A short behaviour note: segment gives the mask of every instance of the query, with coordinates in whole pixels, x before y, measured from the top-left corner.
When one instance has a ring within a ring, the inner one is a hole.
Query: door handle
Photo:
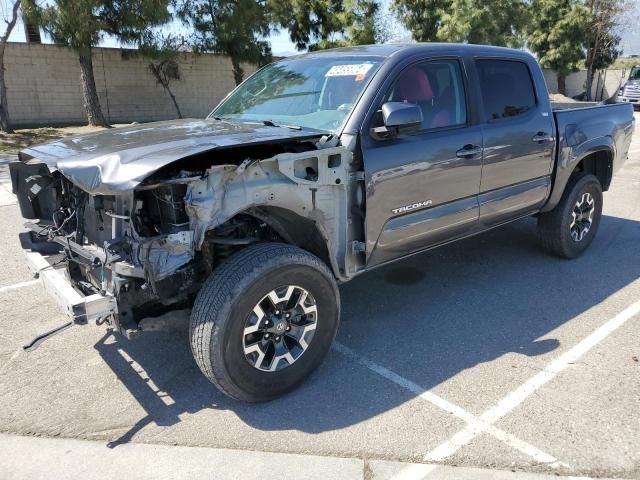
[[[483,153],[482,147],[475,145],[469,144],[456,151],[456,156],[459,158],[471,158]]]
[[[550,142],[555,140],[555,138],[551,135],[545,132],[538,132],[537,134],[532,137],[532,141],[536,143]]]

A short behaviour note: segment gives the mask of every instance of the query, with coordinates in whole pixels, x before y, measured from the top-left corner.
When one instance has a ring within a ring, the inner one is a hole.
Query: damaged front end
[[[58,170],[51,171],[46,164],[32,161],[10,163],[12,182],[24,218],[36,221],[25,224],[29,231],[20,235],[24,249],[51,255],[53,268],[62,266],[63,279],[53,279],[53,283],[59,283],[66,279],[76,292],[89,298],[105,298],[101,308],[77,309],[71,316],[76,323],[83,323],[89,320],[110,321],[123,333],[136,331],[135,317],[141,315],[136,309],[144,309],[147,316],[167,306],[173,306],[185,301],[196,289],[195,280],[198,275],[198,262],[194,261],[193,237],[184,208],[185,185],[169,185],[143,192],[133,191],[117,195],[91,195],[72,183]],[[30,257],[33,270],[48,269],[46,265]]]
[[[160,316],[169,310],[189,307],[204,281],[219,264],[239,249],[254,242],[279,241],[296,244],[323,257],[331,266],[339,279],[349,278],[364,267],[364,253],[354,246],[362,244],[364,215],[362,177],[350,151],[343,147],[308,141],[276,148],[262,148],[269,155],[230,150],[223,164],[213,160],[213,151],[181,159],[154,172],[131,188],[120,191],[111,188],[110,194],[90,193],[73,182],[67,172],[33,158],[24,157],[10,165],[13,190],[17,196],[23,217],[34,221],[26,224],[29,231],[21,235],[23,248],[48,255],[49,262],[31,261],[33,269],[42,276],[59,275],[49,279],[52,287],[65,281],[75,293],[75,307],[67,307],[67,313],[77,324],[89,321],[107,322],[129,338],[141,332],[141,319]]]

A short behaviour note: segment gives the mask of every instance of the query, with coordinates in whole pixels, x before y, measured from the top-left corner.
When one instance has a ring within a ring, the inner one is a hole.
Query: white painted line
[[[8,368],[9,365],[22,353],[23,349],[21,348],[17,350],[16,350],[5,364],[0,367],[0,375],[4,373]]]
[[[11,191],[11,183],[0,183],[0,206],[5,206],[14,205],[17,203],[17,199],[15,195]]]
[[[334,349],[394,383],[417,395],[423,399],[466,422],[473,431],[487,432],[517,450],[532,457],[538,462],[548,464],[557,464],[557,459],[518,438],[483,421],[464,409],[450,402],[386,368],[359,355],[354,351],[339,342],[334,342]]]
[[[478,426],[470,424],[437,447],[425,456],[425,461],[441,461],[457,452],[460,448],[466,445],[483,432],[480,426],[494,423],[508,414],[541,387],[547,383],[613,332],[629,320],[640,313],[640,300],[630,306],[597,329],[588,336],[548,365],[541,371],[519,387],[511,392],[494,406],[483,413],[480,417],[481,422]]]
[[[17,289],[34,285],[40,282],[39,281],[38,279],[28,281],[2,287],[0,287],[0,293],[2,293],[13,290]]]
[[[140,377],[145,384],[155,393],[166,406],[170,406],[176,403],[175,401],[170,395],[164,391],[160,390],[153,380],[148,375],[142,366],[131,357],[123,349],[118,349],[117,351]]]
[[[547,367],[504,398],[495,406],[480,416],[486,422],[493,423],[503,417],[519,405],[529,396],[586,353],[629,320],[640,313],[640,301],[637,301],[597,329],[588,336],[548,365]]]
[[[437,465],[429,464],[412,464],[402,469],[400,472],[399,472],[390,478],[389,480],[420,480],[424,478],[437,468]]]

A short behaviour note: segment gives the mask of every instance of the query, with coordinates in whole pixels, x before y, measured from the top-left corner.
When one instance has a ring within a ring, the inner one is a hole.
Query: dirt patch
[[[550,100],[551,102],[564,103],[573,103],[577,101],[575,100],[559,93],[549,94]]]
[[[12,134],[7,134],[0,131],[0,153],[16,153],[20,150],[29,146],[55,140],[61,138],[76,135],[80,135],[94,132],[106,129],[104,127],[82,126],[58,127],[46,127],[31,129],[18,129]],[[130,124],[115,124],[113,128],[129,125]]]

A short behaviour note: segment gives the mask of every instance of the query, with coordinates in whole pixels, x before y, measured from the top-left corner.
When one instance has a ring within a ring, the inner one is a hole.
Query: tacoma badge
[[[433,201],[429,200],[425,200],[427,201],[424,201],[405,206],[393,209],[392,208],[392,213],[395,214],[403,213],[417,209],[423,208],[431,205]]]

